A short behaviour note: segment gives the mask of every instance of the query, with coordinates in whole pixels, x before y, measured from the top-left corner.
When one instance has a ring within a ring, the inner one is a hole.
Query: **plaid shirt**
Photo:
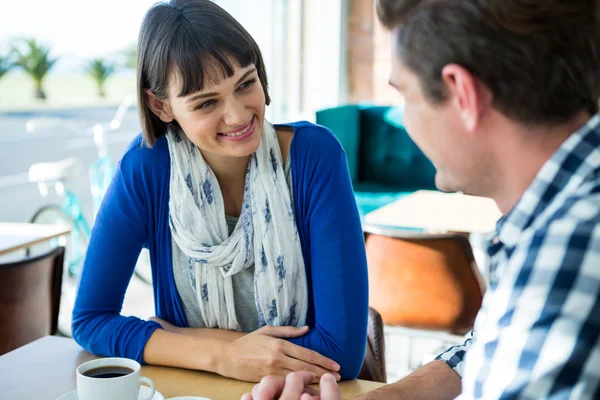
[[[496,235],[489,245],[490,263],[490,283],[474,328],[465,344],[451,348],[436,358],[444,361],[462,377],[462,399],[600,399],[600,113],[579,130],[570,136],[544,165],[531,185],[513,209],[498,222]]]

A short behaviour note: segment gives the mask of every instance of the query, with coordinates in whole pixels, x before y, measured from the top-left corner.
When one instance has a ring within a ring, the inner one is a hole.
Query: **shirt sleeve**
[[[464,371],[464,358],[467,352],[472,344],[475,332],[472,329],[467,338],[463,344],[454,346],[450,348],[441,354],[436,357],[436,360],[440,360],[445,362],[451,368],[462,378]]]
[[[94,225],[77,291],[77,296],[73,313],[72,328],[73,338],[85,349],[96,355],[105,356],[126,357],[143,363],[143,353],[146,342],[155,330],[161,327],[158,323],[120,314],[126,290],[134,270],[137,259],[147,238],[147,216],[142,187],[148,177],[143,176],[135,159],[130,161],[131,155],[126,154],[119,164],[114,178],[105,196]]]
[[[368,312],[368,288],[366,256],[362,228],[348,169],[346,157],[339,143],[330,132],[318,126],[318,131],[308,139],[313,142],[304,154],[295,154],[296,159],[294,172],[295,190],[301,190],[300,196],[301,204],[296,204],[297,212],[302,213],[307,222],[299,230],[301,235],[308,237],[309,249],[310,269],[308,274],[312,283],[308,293],[314,299],[315,323],[309,334],[289,341],[315,351],[336,361],[341,367],[340,373],[343,379],[354,379],[360,371],[365,356]],[[299,170],[304,171],[301,176],[295,176]]]

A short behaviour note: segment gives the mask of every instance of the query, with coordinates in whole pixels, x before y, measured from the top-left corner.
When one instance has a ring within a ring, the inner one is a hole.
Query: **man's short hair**
[[[390,29],[398,29],[395,44],[395,52],[404,65],[416,73],[427,98],[434,103],[443,103],[447,95],[441,73],[444,66],[452,62],[463,66],[492,91],[495,107],[509,118],[523,123],[542,124],[566,122],[582,111],[597,112],[600,95],[600,33],[598,13],[600,5],[597,0],[377,0],[377,13],[384,25]]]

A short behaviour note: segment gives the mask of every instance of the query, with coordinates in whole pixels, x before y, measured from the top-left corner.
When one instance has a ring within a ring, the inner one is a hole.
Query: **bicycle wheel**
[[[65,266],[63,274],[59,318],[58,323],[58,331],[62,336],[71,337],[71,316],[75,301],[77,282],[77,277],[81,269],[87,247],[88,240],[84,231],[81,226],[75,225],[73,219],[66,214],[56,205],[48,205],[40,208],[34,215],[31,220],[32,223],[46,224],[57,224],[69,226],[72,230],[70,235],[57,238],[52,242],[45,244],[46,248],[50,246],[62,245],[66,247],[65,260]],[[40,246],[28,249],[28,253],[35,253],[41,250]]]
[[[62,245],[66,247],[65,262],[66,270],[69,276],[76,276],[80,272],[87,248],[87,244],[88,240],[83,231],[74,225],[73,219],[62,211],[58,205],[46,205],[39,209],[30,220],[31,223],[65,225],[71,228],[71,235],[63,236],[54,239],[48,243],[31,247],[27,250],[28,254],[33,254],[46,249],[50,246]]]
[[[148,249],[142,249],[136,265],[134,271],[134,276],[135,276],[142,281],[147,284],[152,284],[152,274],[151,263]]]

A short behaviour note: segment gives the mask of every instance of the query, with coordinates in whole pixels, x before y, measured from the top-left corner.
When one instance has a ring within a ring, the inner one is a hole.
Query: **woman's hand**
[[[308,333],[309,327],[298,328],[289,326],[281,327],[266,326],[260,329],[228,343],[218,370],[221,375],[245,381],[258,382],[264,377],[269,375],[284,376],[291,372],[300,371],[310,371],[318,377],[330,372],[339,380],[341,376],[337,373],[340,367],[337,363],[313,351],[291,343],[283,339],[303,336]]]

